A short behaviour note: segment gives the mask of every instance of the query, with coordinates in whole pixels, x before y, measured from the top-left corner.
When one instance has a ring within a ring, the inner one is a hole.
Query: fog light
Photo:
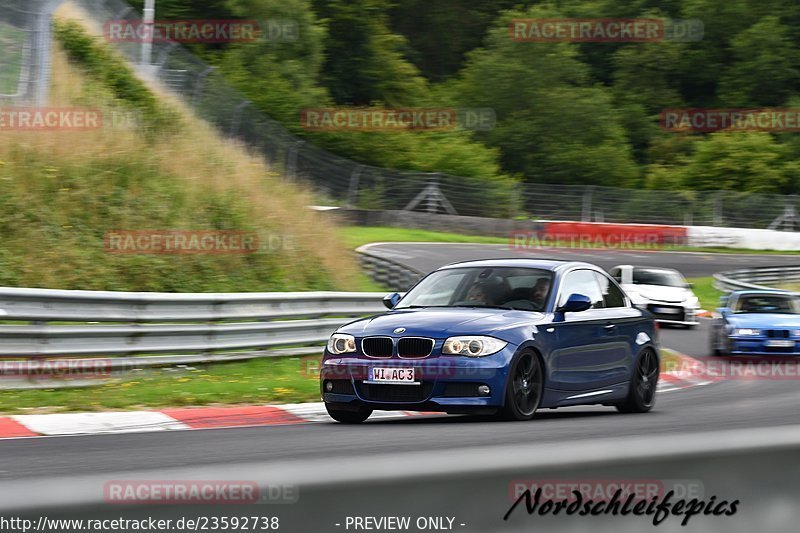
[[[331,392],[333,389],[333,385],[332,381],[326,381],[324,385],[325,389],[327,392]]]
[[[479,385],[478,390],[479,394],[483,396],[487,396],[490,395],[491,391],[489,386],[485,385]]]

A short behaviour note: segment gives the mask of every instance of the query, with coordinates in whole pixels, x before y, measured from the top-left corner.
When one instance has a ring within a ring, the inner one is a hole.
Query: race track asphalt
[[[19,480],[67,478],[89,473],[120,477],[140,471],[218,465],[221,472],[231,466],[255,463],[266,469],[292,461],[332,458],[344,453],[350,458],[366,458],[376,454],[395,454],[400,462],[405,453],[422,450],[445,450],[457,455],[460,451],[499,444],[514,445],[585,442],[595,439],[656,435],[680,445],[681,435],[688,432],[706,432],[740,428],[768,433],[772,427],[800,423],[800,388],[796,380],[730,380],[660,394],[653,412],[641,415],[623,415],[608,407],[594,406],[542,411],[531,423],[501,422],[466,416],[369,421],[357,427],[322,422],[283,426],[23,439],[0,441],[0,490],[11,490]],[[578,258],[606,267],[628,262],[668,266],[680,269],[686,276],[704,276],[720,270],[755,265],[800,263],[800,258],[781,256],[719,256],[714,254],[602,252],[562,252],[538,255]],[[501,247],[457,245],[392,244],[370,247],[370,251],[427,271],[448,262],[475,258],[512,256]],[[662,329],[662,344],[691,355],[706,355],[708,323],[706,319],[696,330]]]

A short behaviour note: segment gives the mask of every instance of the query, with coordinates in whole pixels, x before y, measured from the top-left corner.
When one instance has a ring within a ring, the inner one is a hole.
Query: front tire
[[[337,422],[345,424],[357,424],[366,421],[372,413],[372,409],[361,408],[357,410],[347,410],[337,409],[332,407],[326,403],[325,407],[329,415]]]
[[[655,403],[655,397],[659,373],[659,366],[658,359],[653,351],[648,349],[641,354],[637,360],[630,383],[628,397],[621,403],[616,405],[617,410],[622,413],[642,413],[650,411]]]
[[[524,350],[512,363],[509,370],[509,376],[506,388],[505,403],[503,408],[499,413],[501,418],[508,420],[516,420],[520,421],[532,419],[540,404],[543,391],[544,377],[544,370],[537,354],[532,350]]]
[[[712,356],[717,357],[723,357],[726,355],[726,351],[724,348],[720,350],[719,345],[725,342],[719,338],[718,328],[713,328],[709,336],[710,338],[710,352]],[[727,343],[723,344],[727,346]]]

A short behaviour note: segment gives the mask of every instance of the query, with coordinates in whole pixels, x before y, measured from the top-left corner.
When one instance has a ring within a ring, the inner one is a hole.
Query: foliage
[[[508,187],[516,176],[527,182],[611,185],[652,188],[684,189],[717,187],[798,194],[800,190],[800,144],[792,134],[716,133],[678,134],[664,131],[658,123],[662,109],[688,107],[723,108],[787,107],[800,102],[800,4],[793,0],[552,0],[477,0],[468,3],[443,0],[242,0],[159,0],[157,18],[290,18],[298,22],[300,38],[295,42],[208,46],[204,53],[255,105],[313,143],[363,163],[383,167],[446,173],[479,179],[486,187]],[[301,109],[334,105],[424,107],[488,107],[495,110],[498,124],[487,132],[403,133],[305,132],[298,124]],[[556,18],[560,17],[654,17],[699,20],[703,26],[703,38],[692,42],[608,43],[518,43],[509,38],[508,23],[513,18]]]

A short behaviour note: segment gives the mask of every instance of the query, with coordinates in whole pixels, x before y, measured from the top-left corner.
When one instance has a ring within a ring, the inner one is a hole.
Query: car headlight
[[[443,346],[442,354],[461,355],[472,357],[479,357],[493,354],[503,349],[508,343],[492,337],[484,336],[461,336],[457,337],[451,337],[446,340]]]
[[[327,350],[331,353],[336,355],[345,353],[356,352],[356,347],[355,339],[352,335],[344,334],[334,333],[330,338],[327,345]]]
[[[756,329],[746,328],[739,328],[735,330],[735,334],[739,336],[755,336],[760,335],[760,330]]]

